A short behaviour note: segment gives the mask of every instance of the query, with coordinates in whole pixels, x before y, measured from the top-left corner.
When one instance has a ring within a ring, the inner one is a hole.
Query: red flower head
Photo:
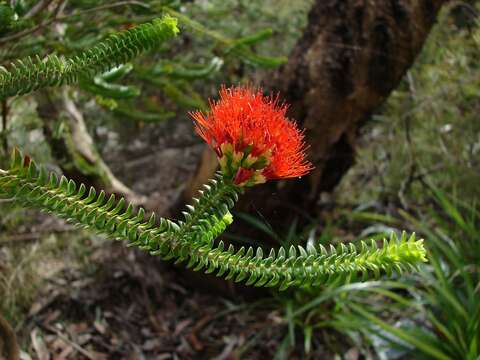
[[[220,100],[210,102],[210,111],[206,114],[199,112],[192,113],[197,133],[213,148],[219,159],[221,169],[225,177],[232,179],[237,185],[250,186],[272,179],[278,179],[303,176],[312,169],[312,164],[305,159],[305,145],[303,141],[304,134],[297,128],[296,124],[288,120],[285,115],[287,108],[285,104],[279,103],[278,97],[264,96],[259,89],[245,88],[239,86],[230,88],[223,87],[220,91]]]

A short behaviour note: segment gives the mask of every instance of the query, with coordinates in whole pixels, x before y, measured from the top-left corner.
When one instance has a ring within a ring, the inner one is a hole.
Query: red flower
[[[272,179],[278,179],[303,176],[312,169],[312,164],[305,159],[305,145],[303,141],[303,134],[296,125],[285,117],[287,105],[279,103],[278,97],[264,96],[260,90],[239,86],[230,88],[223,87],[220,91],[220,100],[210,102],[210,111],[206,114],[199,112],[192,113],[197,133],[214,149],[218,156],[222,172],[237,184],[242,185],[252,185]]]

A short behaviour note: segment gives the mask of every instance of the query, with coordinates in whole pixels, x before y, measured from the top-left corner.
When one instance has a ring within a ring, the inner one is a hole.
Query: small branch
[[[52,326],[45,324],[40,325],[47,330],[53,333],[54,333],[60,338],[69,344],[77,351],[90,360],[95,360],[96,358],[95,356],[88,351],[83,348],[79,345],[71,340],[66,336]]]
[[[24,17],[27,18],[31,18],[33,17],[48,7],[53,0],[42,0],[37,3],[26,13]]]
[[[127,6],[131,5],[140,6],[146,8],[150,8],[149,5],[143,3],[138,1],[132,0],[125,1],[121,1],[116,3],[103,5],[74,13],[62,16],[54,17],[43,22],[38,25],[20,32],[11,35],[6,37],[0,38],[0,45],[12,41],[17,40],[21,38],[34,33],[50,25],[55,22],[65,20],[71,17],[83,15],[107,9],[123,6]]]
[[[410,188],[411,184],[415,181],[416,177],[417,169],[418,165],[416,153],[416,148],[413,140],[412,133],[412,126],[411,122],[412,118],[412,113],[408,112],[402,117],[404,125],[405,138],[408,150],[409,155],[408,168],[408,174],[402,182],[400,188],[398,192],[398,196],[401,203],[404,209],[409,209],[406,194]],[[412,74],[409,70],[406,77],[409,89],[409,95],[412,105],[418,103],[416,88]]]
[[[124,6],[130,6],[130,5],[143,7],[144,8],[149,9],[150,7],[149,5],[144,3],[140,1],[131,0],[128,0],[124,1],[120,1],[116,3],[110,4],[101,5],[96,7],[91,8],[86,10],[71,14],[62,16],[57,18],[57,22],[58,21],[64,20],[70,17],[88,14],[88,13],[92,13],[112,8]]]
[[[5,99],[3,100],[2,101],[2,131],[3,135],[2,144],[5,154],[8,154],[8,150],[7,129],[7,125],[9,108],[8,107],[7,100]]]

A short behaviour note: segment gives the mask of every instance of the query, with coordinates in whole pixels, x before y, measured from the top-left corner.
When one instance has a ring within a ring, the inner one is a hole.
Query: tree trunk
[[[279,206],[287,204],[291,210],[294,203],[297,209],[312,211],[320,192],[331,192],[354,162],[355,145],[359,130],[376,108],[383,103],[390,93],[399,83],[421,49],[434,23],[438,12],[446,0],[392,0],[388,1],[354,0],[316,0],[309,14],[307,27],[290,55],[288,63],[278,70],[267,84],[267,88],[278,91],[290,105],[289,116],[306,129],[306,141],[310,145],[309,158],[316,168],[312,173],[298,181],[275,182],[252,189],[243,199],[240,207],[246,210],[252,203],[265,214],[272,214],[279,210]],[[210,176],[212,165],[204,162],[213,158],[205,155],[187,196],[192,195],[196,186]]]

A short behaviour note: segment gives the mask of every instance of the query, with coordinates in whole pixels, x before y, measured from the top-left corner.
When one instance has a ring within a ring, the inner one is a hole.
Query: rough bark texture
[[[293,204],[309,211],[315,204],[320,193],[331,191],[354,162],[354,152],[358,131],[375,108],[382,104],[414,61],[435,21],[438,11],[446,1],[442,0],[316,0],[309,14],[307,28],[290,55],[288,63],[279,70],[266,85],[275,91],[279,90],[287,102],[291,104],[289,116],[306,128],[306,138],[310,146],[309,157],[315,166],[314,172],[298,181],[274,183],[252,189],[244,200],[243,209],[254,203],[265,214],[270,214],[282,204]],[[193,182],[194,186],[202,182],[211,166],[202,162],[197,178]]]
[[[284,94],[291,106],[290,115],[307,129],[307,140],[311,147],[310,158],[317,169],[299,185],[295,184],[291,191],[308,203],[315,201],[320,191],[331,191],[354,161],[354,148],[358,130],[374,109],[378,107],[398,84],[420,51],[441,6],[446,1],[410,0],[373,1],[361,0],[317,0],[310,13],[308,27],[292,53],[288,64],[277,74],[275,86]],[[307,183],[309,192],[300,191]]]

